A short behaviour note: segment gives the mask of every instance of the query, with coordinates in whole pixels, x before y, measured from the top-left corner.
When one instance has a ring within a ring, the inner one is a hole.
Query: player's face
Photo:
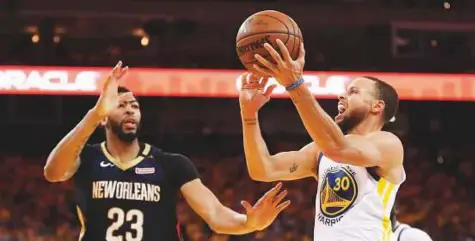
[[[374,81],[369,79],[363,78],[357,78],[349,83],[346,89],[345,93],[339,96],[338,109],[338,114],[335,118],[336,123],[338,124],[344,133],[346,133],[351,130],[364,120],[369,114],[372,110],[373,105],[375,100],[375,88]]]
[[[141,113],[139,104],[134,96],[131,92],[127,92],[119,94],[119,103],[117,107],[113,110],[109,116],[106,124],[106,128],[114,133],[121,140],[126,142],[130,142],[134,141],[137,137],[138,131],[140,127]]]

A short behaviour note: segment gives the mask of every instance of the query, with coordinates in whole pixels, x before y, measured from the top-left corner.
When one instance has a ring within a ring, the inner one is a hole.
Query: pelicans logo
[[[343,216],[352,206],[357,197],[358,191],[357,183],[354,177],[354,173],[350,168],[344,167],[331,167],[325,171],[320,188],[320,213],[318,216],[318,220],[322,223],[328,226],[332,226],[340,221]]]

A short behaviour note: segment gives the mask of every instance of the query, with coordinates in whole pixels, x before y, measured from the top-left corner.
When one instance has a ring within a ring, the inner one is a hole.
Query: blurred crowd
[[[471,158],[472,149],[461,149],[440,147],[436,148],[412,143],[406,146],[405,168],[407,173],[407,180],[402,186],[398,195],[398,220],[423,229],[429,233],[435,241],[475,241],[475,196],[473,191],[475,166]],[[45,161],[44,157],[35,158],[16,155],[0,156],[1,167],[0,172],[0,241],[70,241],[77,240],[79,227],[74,208],[73,186],[71,182],[56,184],[47,183],[43,177],[42,167]],[[203,182],[212,190],[225,205],[242,212],[239,200],[255,201],[271,184],[253,182],[248,176],[244,158],[240,153],[242,147],[238,135],[234,138],[215,136],[206,138],[206,146],[201,146],[193,151],[184,139],[181,143],[172,143],[186,148],[185,153],[191,157],[202,175]],[[316,190],[316,182],[312,179],[284,183],[285,188],[289,189],[289,195],[292,205],[266,230],[243,236],[214,235],[205,224],[189,207],[182,199],[178,205],[178,214],[185,240],[194,241],[210,240],[215,241],[237,240],[312,241],[314,218],[314,201]],[[304,143],[303,138],[291,141],[279,136],[273,136],[270,148],[274,151],[291,150],[301,147]],[[198,136],[188,141],[194,142],[202,137]]]

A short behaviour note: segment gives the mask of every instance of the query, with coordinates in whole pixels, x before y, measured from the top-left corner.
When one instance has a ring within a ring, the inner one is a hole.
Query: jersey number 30
[[[143,237],[143,225],[144,219],[143,212],[136,209],[132,209],[126,212],[120,208],[114,207],[108,210],[108,218],[114,222],[109,226],[106,232],[106,241],[141,241]],[[123,235],[114,235],[114,232],[118,230],[125,222],[131,222],[131,226],[132,232],[125,232],[125,240]]]

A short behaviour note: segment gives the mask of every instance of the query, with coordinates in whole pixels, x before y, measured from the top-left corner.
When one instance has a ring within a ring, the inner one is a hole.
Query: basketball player
[[[313,142],[299,150],[271,155],[262,137],[258,123],[258,110],[268,101],[275,85],[271,85],[265,90],[268,78],[261,78],[253,74],[244,74],[242,78],[242,89],[240,95],[240,101],[243,129],[244,146],[249,174],[255,180],[270,182],[281,180],[292,180],[310,177],[317,179],[319,185],[316,200],[316,215],[314,235],[314,241],[357,241],[370,240],[375,241],[390,240],[391,226],[389,216],[399,185],[406,179],[403,167],[403,147],[400,141],[395,135],[381,130],[384,124],[395,115],[398,104],[398,95],[393,87],[375,77],[360,77],[351,81],[339,97],[338,108],[338,115],[333,119],[326,113],[315,99],[302,78],[304,62],[304,50],[302,45],[300,55],[297,60],[292,59],[282,41],[277,41],[282,56],[268,44],[264,45],[277,64],[272,64],[259,55],[254,56],[263,67],[254,66],[264,76],[273,76],[281,85],[285,86]]]
[[[183,155],[164,152],[148,144],[138,142],[137,133],[140,126],[141,114],[139,104],[133,93],[118,85],[118,81],[127,71],[120,61],[105,82],[102,93],[95,107],[90,110],[79,124],[57,144],[49,156],[44,170],[46,179],[51,182],[66,181],[73,176],[78,199],[77,209],[82,229],[79,240],[88,241],[125,241],[181,240],[176,215],[176,195],[179,190],[188,203],[208,224],[215,232],[230,234],[242,234],[264,229],[274,220],[279,213],[289,205],[289,201],[281,203],[287,191],[279,192],[281,183],[268,192],[253,206],[243,200],[242,204],[246,211],[245,215],[233,211],[222,205],[209,189],[203,185],[198,176],[197,171],[190,160]],[[106,142],[94,145],[84,145],[99,124],[105,128]]]
[[[397,221],[396,216],[395,208],[393,207],[390,218],[391,218],[392,229],[393,233],[392,240],[390,241],[432,241],[431,237],[425,232],[423,230],[409,226],[409,225]]]

